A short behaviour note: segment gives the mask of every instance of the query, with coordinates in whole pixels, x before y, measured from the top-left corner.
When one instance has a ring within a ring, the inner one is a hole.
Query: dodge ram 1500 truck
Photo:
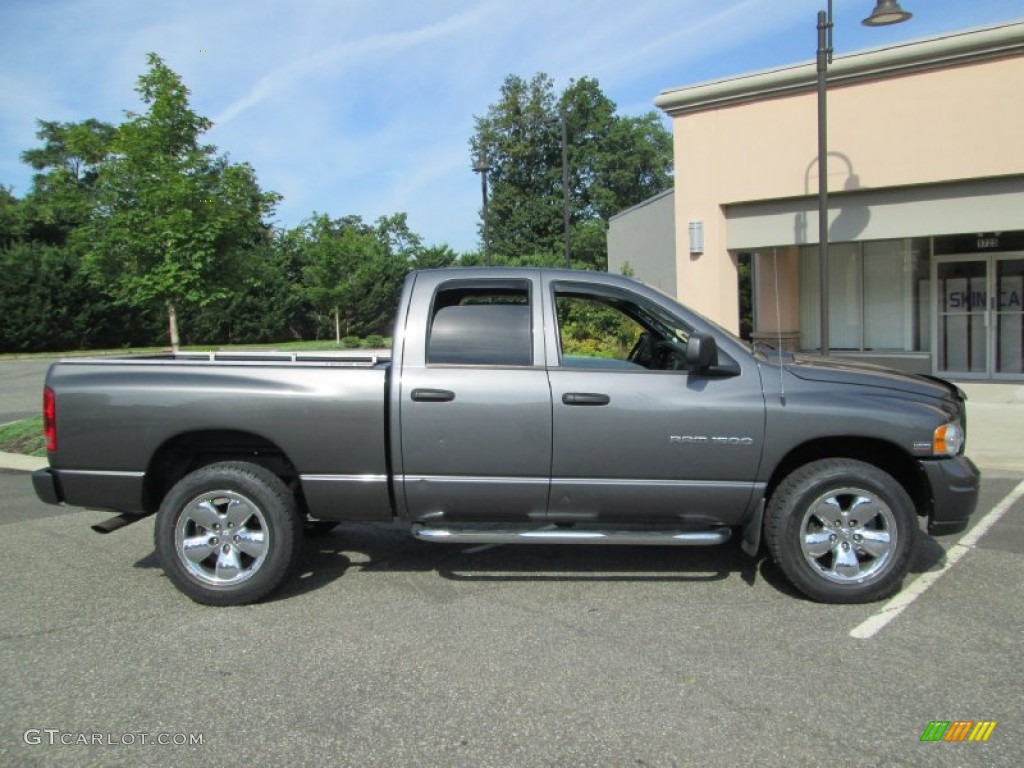
[[[923,516],[933,535],[963,531],[978,499],[979,472],[964,454],[966,417],[964,393],[942,380],[750,346],[672,299],[632,278],[576,271],[494,268],[413,272],[403,283],[390,354],[203,353],[59,361],[49,369],[43,392],[49,467],[33,474],[34,487],[41,500],[121,512],[96,529],[108,531],[155,513],[155,547],[163,569],[180,590],[202,604],[229,605],[259,601],[285,579],[299,555],[304,525],[340,521],[403,521],[420,540],[445,543],[719,545],[736,532],[746,553],[756,557],[763,537],[769,554],[796,587],[814,600],[866,603],[889,596],[901,587]]]

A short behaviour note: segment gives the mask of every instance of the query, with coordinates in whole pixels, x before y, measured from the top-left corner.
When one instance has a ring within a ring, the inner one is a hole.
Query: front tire
[[[302,541],[302,521],[297,511],[294,497],[282,480],[264,467],[246,462],[220,462],[194,471],[175,484],[165,497],[157,514],[154,535],[156,551],[164,571],[178,589],[199,603],[222,606],[247,604],[260,600],[283,582],[298,558]]]
[[[898,591],[908,570],[917,530],[916,511],[906,491],[891,475],[872,465],[851,459],[828,459],[807,464],[786,477],[772,495],[765,517],[766,544],[774,560],[794,586],[811,598],[825,603],[864,603],[884,599]]]

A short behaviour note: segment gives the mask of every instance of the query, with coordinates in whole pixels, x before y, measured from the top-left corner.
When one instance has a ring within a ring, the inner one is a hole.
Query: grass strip
[[[38,457],[46,457],[45,440],[43,433],[42,416],[31,418],[0,426],[0,452],[15,453]]]

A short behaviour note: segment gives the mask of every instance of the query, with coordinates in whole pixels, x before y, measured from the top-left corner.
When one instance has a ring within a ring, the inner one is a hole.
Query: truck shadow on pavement
[[[747,579],[754,579],[756,563],[730,544],[714,548],[716,553],[703,548],[618,546],[517,545],[485,546],[432,544],[411,539],[406,533],[383,530],[373,531],[361,526],[340,526],[329,534],[309,539],[297,568],[297,577],[284,584],[269,600],[277,600],[325,586],[351,571],[363,573],[435,573],[444,580],[464,583],[673,582],[686,583],[720,581],[739,571]]]
[[[784,595],[809,600],[793,587],[762,548],[755,559],[741,551],[738,536],[723,545],[708,547],[654,547],[615,545],[492,545],[476,546],[435,544],[415,540],[402,528],[361,524],[341,524],[330,532],[307,537],[293,575],[263,602],[269,603],[322,589],[350,573],[435,573],[443,579],[463,583],[563,582],[646,583],[702,583],[724,580],[736,573],[748,587],[755,587],[760,580]],[[908,580],[943,563],[946,552],[936,540],[922,532],[914,548]],[[139,568],[160,568],[155,551],[133,564]]]

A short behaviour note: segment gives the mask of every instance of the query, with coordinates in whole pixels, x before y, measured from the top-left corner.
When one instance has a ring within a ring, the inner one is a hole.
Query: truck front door
[[[734,360],[722,351],[717,373],[687,371],[685,352],[687,338],[695,330],[658,302],[622,288],[549,278],[545,287],[553,302],[556,319],[553,337],[549,337],[549,369],[553,407],[553,462],[549,517],[556,521],[652,522],[720,525],[739,523],[747,509],[761,457],[764,435],[764,403],[759,373],[751,359]]]

